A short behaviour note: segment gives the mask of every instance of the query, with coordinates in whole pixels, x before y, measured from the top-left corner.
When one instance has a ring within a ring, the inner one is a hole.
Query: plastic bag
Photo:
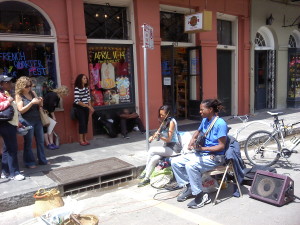
[[[206,173],[205,172],[202,176],[202,180],[203,192],[205,192],[209,193],[217,191],[219,185],[218,184],[217,180],[212,177]]]
[[[73,199],[69,196],[65,199],[65,205],[62,207],[56,208],[48,211],[39,217],[47,224],[56,225],[57,225],[61,224],[63,221],[69,218],[71,214],[75,213],[77,214],[82,210],[82,206],[79,205],[77,200]]]
[[[150,177],[150,183],[152,187],[157,188],[163,188],[166,184],[170,183],[173,178],[173,174],[172,169],[171,167],[168,167],[161,169],[160,165],[159,167],[158,165],[152,173]]]

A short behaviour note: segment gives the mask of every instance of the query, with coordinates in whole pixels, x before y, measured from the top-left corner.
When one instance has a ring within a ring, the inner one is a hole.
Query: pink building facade
[[[177,119],[198,119],[199,104],[202,99],[219,97],[225,104],[227,110],[225,115],[249,113],[249,57],[250,53],[249,30],[250,0],[163,0],[114,0],[107,2],[100,0],[54,0],[50,1],[36,0],[10,1],[0,0],[0,69],[0,73],[17,78],[22,75],[30,76],[35,80],[37,93],[42,96],[47,85],[54,87],[65,85],[71,89],[70,95],[64,99],[56,114],[58,122],[56,129],[62,143],[70,143],[78,141],[77,123],[70,118],[70,112],[73,102],[74,81],[78,74],[83,73],[90,77],[90,89],[96,114],[90,117],[89,138],[101,132],[96,121],[103,114],[108,117],[124,108],[136,109],[144,122],[145,115],[143,35],[141,25],[148,24],[154,28],[154,50],[148,50],[148,69],[149,121],[150,129],[157,128],[157,108],[163,104],[172,104]],[[184,15],[204,11],[212,11],[212,30],[195,33],[184,33]]]

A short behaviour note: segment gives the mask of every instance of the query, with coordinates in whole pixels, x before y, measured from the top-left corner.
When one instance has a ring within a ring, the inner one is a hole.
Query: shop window
[[[0,3],[0,33],[8,33],[29,34],[46,35],[50,35],[50,27],[48,23],[42,15],[37,10],[30,6],[26,4],[20,2],[12,1],[8,1]]]
[[[296,48],[296,41],[294,36],[292,35],[290,35],[289,38],[289,48]]]
[[[232,45],[232,23],[231,21],[221,20],[218,19],[217,22],[217,32],[218,44],[223,45]]]
[[[132,71],[133,71],[132,50],[132,45],[110,45],[88,44],[89,75],[90,86],[92,98],[93,105],[97,106],[118,105],[134,103],[134,90],[133,85],[134,83]]]
[[[84,4],[85,23],[86,29],[86,34],[88,38],[95,39],[116,39],[127,40],[129,39],[128,34],[128,24],[131,22],[127,20],[127,8],[123,7],[119,7],[111,6],[107,3],[107,5],[88,4]]]
[[[54,43],[24,42],[0,42],[0,74],[4,74],[14,78],[15,80],[21,76],[28,76],[32,78],[35,85],[35,90],[39,96],[43,96],[48,88],[53,88],[57,86],[56,71],[54,52]]]
[[[266,45],[266,43],[264,38],[258,31],[256,34],[255,41],[255,45],[258,47],[265,47]]]
[[[184,14],[165,12],[161,11],[160,14],[160,25],[161,37],[162,41],[179,42],[189,42],[189,37],[187,33],[184,33]]]

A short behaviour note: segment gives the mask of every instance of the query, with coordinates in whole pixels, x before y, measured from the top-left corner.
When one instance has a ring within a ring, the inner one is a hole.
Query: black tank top
[[[40,121],[39,106],[38,104],[33,104],[35,105],[32,105],[28,111],[22,114],[22,117],[26,120],[34,120],[39,119]],[[23,95],[21,95],[22,100],[23,102],[23,106],[29,105],[28,104],[32,101],[28,99]],[[35,97],[31,91],[30,93],[33,99]]]

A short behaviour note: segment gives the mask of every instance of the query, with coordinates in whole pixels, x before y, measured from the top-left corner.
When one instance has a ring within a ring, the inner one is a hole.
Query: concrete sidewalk
[[[146,144],[145,135],[138,132],[129,133],[130,139],[123,139],[120,134],[118,138],[110,138],[105,135],[96,136],[91,142],[90,146],[81,146],[77,143],[61,145],[59,150],[45,150],[47,158],[51,161],[51,165],[39,166],[35,169],[27,169],[23,167],[22,158],[22,152],[19,153],[19,160],[21,169],[27,179],[23,181],[16,181],[5,179],[0,179],[0,212],[6,211],[20,207],[29,205],[34,203],[33,195],[39,188],[58,188],[61,190],[60,184],[54,179],[47,176],[53,171],[61,168],[81,165],[85,163],[91,163],[98,160],[114,157],[133,165],[133,172],[130,179],[134,179],[145,165],[146,159]],[[286,125],[300,121],[300,112],[296,109],[283,109],[284,114],[278,117],[284,119]],[[238,139],[241,143],[246,139],[249,134],[256,130],[267,129],[268,126],[261,123],[254,123],[239,134]],[[195,121],[179,121],[179,130],[193,133],[200,123]],[[273,117],[265,112],[260,112],[250,117],[250,121],[264,121],[267,125],[272,123]],[[244,126],[238,119],[233,119],[227,121],[231,128],[230,134],[234,135],[235,131]],[[152,145],[156,145],[161,143],[154,142]],[[297,126],[295,126],[295,132],[298,132]],[[229,117],[224,118],[226,121]]]

